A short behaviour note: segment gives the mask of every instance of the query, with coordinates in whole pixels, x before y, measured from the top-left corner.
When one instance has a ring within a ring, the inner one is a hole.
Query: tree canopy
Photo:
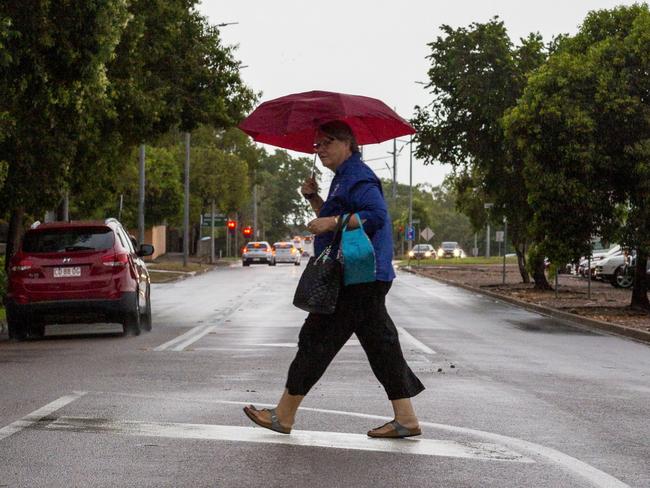
[[[431,104],[417,108],[413,122],[416,128],[417,156],[430,164],[436,161],[452,166],[459,206],[471,219],[475,229],[480,228],[488,217],[500,221],[504,215],[508,219],[511,238],[520,258],[520,269],[524,280],[528,280],[524,258],[531,237],[528,231],[528,223],[532,217],[532,209],[528,203],[523,171],[523,160],[518,149],[505,138],[502,119],[507,110],[515,105],[525,86],[529,73],[545,62],[546,52],[540,35],[532,34],[521,40],[519,47],[513,45],[502,22],[495,18],[486,23],[474,23],[467,27],[453,28],[444,24],[441,29],[444,34],[428,45],[431,50],[428,88],[433,96]],[[537,286],[548,287],[543,272],[534,276]],[[483,210],[484,203],[493,203],[493,209],[489,214]]]
[[[650,58],[647,47],[650,39],[650,13],[647,4],[590,12],[576,36],[563,38],[544,67],[531,77],[521,100],[504,120],[508,134],[525,155],[529,198],[535,210],[534,231],[545,251],[551,258],[562,262],[590,252],[590,240],[596,235],[612,239],[637,250],[637,266],[632,305],[649,308],[645,276],[646,259],[650,250],[650,126],[649,80]]]

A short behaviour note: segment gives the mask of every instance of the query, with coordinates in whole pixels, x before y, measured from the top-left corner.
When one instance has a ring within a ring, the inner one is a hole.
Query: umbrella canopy
[[[415,129],[407,122],[380,100],[368,97],[323,91],[311,91],[286,96],[264,102],[239,124],[239,128],[248,134],[256,141],[292,150],[309,153],[315,152],[313,146],[314,138],[317,128],[324,123],[337,120],[347,123],[351,128],[359,145],[379,143],[396,137],[416,133]]]

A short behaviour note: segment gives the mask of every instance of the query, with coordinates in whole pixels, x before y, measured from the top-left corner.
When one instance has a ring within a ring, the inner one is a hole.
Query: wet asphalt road
[[[201,276],[153,288],[154,331],[135,337],[119,337],[114,326],[49,326],[45,340],[11,344],[0,336],[0,487],[162,487],[265,487],[288,486],[341,487],[391,486],[434,487],[525,487],[650,486],[650,347],[624,339],[585,331],[469,292],[401,273],[389,295],[388,308],[399,329],[405,357],[428,389],[413,400],[424,430],[423,437],[392,441],[366,439],[365,431],[390,419],[391,410],[355,339],[347,344],[305,402],[290,437],[254,427],[241,411],[243,404],[271,405],[278,400],[305,313],[290,306],[292,294],[302,268],[283,265],[221,268]]]

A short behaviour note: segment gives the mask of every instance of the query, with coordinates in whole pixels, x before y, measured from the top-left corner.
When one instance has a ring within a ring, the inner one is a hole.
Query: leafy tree
[[[469,215],[476,230],[482,228],[488,213],[480,210],[486,202],[495,204],[490,216],[496,220],[506,215],[509,223],[509,235],[518,255],[522,280],[528,281],[528,274],[525,268],[525,257],[530,238],[527,225],[532,216],[532,209],[528,203],[523,171],[523,160],[518,150],[505,139],[501,120],[507,109],[515,105],[525,86],[528,74],[544,62],[546,54],[540,36],[534,33],[522,40],[519,46],[514,47],[502,22],[495,18],[484,24],[478,23],[456,29],[446,25],[441,26],[444,36],[429,44],[431,65],[428,73],[433,100],[427,107],[416,107],[414,124],[418,131],[416,155],[429,164],[439,161],[452,166],[456,176],[454,180],[460,208]],[[535,285],[540,288],[549,288],[543,272],[543,260],[535,262],[535,269],[542,271],[534,275]]]
[[[434,246],[443,241],[457,241],[466,250],[470,249],[473,245],[472,239],[473,233],[469,219],[456,209],[457,196],[451,180],[447,179],[441,186],[415,185],[412,190],[413,198],[413,219],[421,222],[416,226],[416,231],[429,227],[434,233],[434,238],[430,241]],[[408,216],[409,186],[402,184],[397,185],[397,199],[388,198],[387,200],[394,227],[406,229],[409,221]],[[394,244],[397,255],[401,252],[401,242],[404,238],[403,232],[398,232]],[[389,195],[392,188],[392,180],[382,179],[384,193]],[[416,244],[420,238],[416,234],[415,240]]]
[[[92,105],[102,103],[107,95],[106,63],[110,60],[128,18],[126,0],[100,0],[84,2],[34,1],[8,1],[0,4],[0,17],[4,33],[1,59],[4,67],[0,72],[0,111],[4,136],[0,144],[0,153],[8,165],[8,173],[2,189],[2,206],[11,212],[7,251],[7,259],[11,256],[20,231],[24,212],[40,213],[56,204],[65,186],[80,134],[93,121],[90,117]],[[8,27],[12,35],[6,35]]]
[[[107,73],[110,83],[110,106],[98,107],[94,133],[76,159],[77,170],[74,174],[84,175],[91,170],[95,176],[92,187],[97,187],[97,179],[102,178],[104,182],[100,187],[106,188],[114,199],[116,194],[112,169],[116,163],[125,160],[136,145],[146,142],[150,145],[157,145],[162,137],[162,145],[175,145],[168,138],[180,136],[173,128],[185,131],[193,130],[203,123],[218,129],[233,126],[250,108],[256,95],[240,80],[239,63],[234,57],[234,48],[222,45],[218,30],[195,10],[196,1],[184,0],[137,0],[130,3],[129,10],[131,19],[126,28]],[[83,177],[76,180],[75,193],[82,193],[89,180]],[[154,201],[147,201],[147,212],[158,213]],[[128,158],[136,165],[137,159]]]
[[[505,119],[508,130],[526,153],[528,180],[532,202],[536,209],[535,227],[538,234],[544,234],[544,248],[559,259],[588,250],[589,240],[594,233],[612,239],[618,237],[621,244],[637,249],[637,266],[631,305],[649,309],[645,276],[646,261],[650,250],[650,107],[647,96],[650,86],[647,74],[650,62],[647,46],[650,39],[650,12],[646,4],[592,12],[588,15],[576,36],[563,39],[548,64],[535,75],[516,109]],[[573,229],[571,234],[562,231],[567,228]]]
[[[310,217],[309,208],[299,191],[304,180],[310,175],[312,164],[311,158],[305,157],[293,158],[285,150],[276,150],[273,154],[264,156],[260,162],[257,172],[258,190],[258,223],[261,233],[265,236],[266,240],[273,241],[281,240],[288,237]]]

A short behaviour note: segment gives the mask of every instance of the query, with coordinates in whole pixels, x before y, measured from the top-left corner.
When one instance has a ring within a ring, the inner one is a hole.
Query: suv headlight
[[[410,256],[408,257],[414,257],[415,254],[414,251],[409,251],[408,255]]]
[[[426,251],[425,253],[425,257],[431,257],[432,254],[431,251]]]

